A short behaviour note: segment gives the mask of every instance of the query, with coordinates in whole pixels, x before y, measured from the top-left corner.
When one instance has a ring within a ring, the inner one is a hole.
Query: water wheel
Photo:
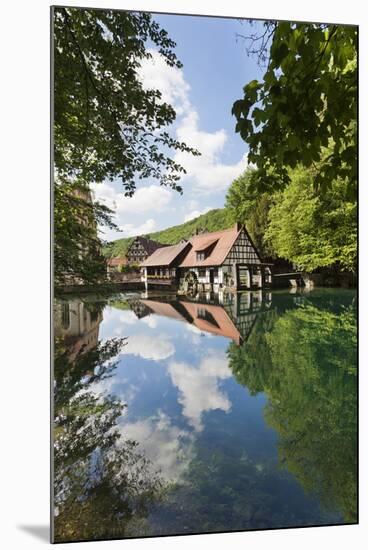
[[[184,287],[187,293],[191,295],[195,295],[197,293],[198,285],[198,280],[196,274],[191,271],[186,274],[184,281]]]

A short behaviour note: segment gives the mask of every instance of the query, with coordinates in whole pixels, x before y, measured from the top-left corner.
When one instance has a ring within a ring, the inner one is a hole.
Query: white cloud
[[[121,237],[130,237],[132,236],[148,234],[152,232],[156,229],[156,223],[154,219],[150,217],[147,221],[140,225],[135,226],[134,224],[123,224],[119,227],[123,230]]]
[[[127,324],[132,325],[130,324],[135,324],[139,321],[138,320],[133,311],[128,309],[123,311],[119,314],[119,322],[124,323],[122,324]]]
[[[149,52],[153,58],[143,60],[138,73],[145,89],[158,89],[162,94],[162,101],[171,104],[175,109],[178,116],[182,115],[190,108],[190,104],[188,96],[190,89],[190,85],[185,81],[183,71],[175,67],[170,67],[165,61],[163,56],[156,51],[151,49]]]
[[[140,224],[128,223],[123,223],[128,215],[134,216],[147,213],[153,214],[162,212],[167,210],[172,199],[172,192],[164,187],[157,185],[151,185],[139,188],[135,193],[133,197],[125,197],[121,190],[117,191],[112,183],[104,183],[100,184],[92,184],[91,187],[93,191],[94,199],[104,204],[110,208],[115,212],[114,220],[121,231],[117,234],[115,230],[111,230],[105,227],[98,227],[104,239],[108,240],[116,238],[122,238],[151,233],[158,227],[155,219],[151,217]]]
[[[158,323],[157,320],[156,316],[149,315],[149,316],[142,318],[141,321],[148,325],[148,327],[152,329],[156,328]]]
[[[169,190],[159,185],[151,185],[138,188],[132,197],[126,197],[122,190],[117,191],[114,187],[112,183],[103,183],[99,184],[92,184],[92,189],[96,200],[100,201],[116,211],[118,218],[123,214],[139,214],[149,212],[160,212],[168,206],[172,199],[172,192]]]
[[[180,390],[179,401],[183,407],[183,413],[197,432],[203,429],[201,418],[203,412],[218,409],[220,409],[226,412],[230,410],[231,404],[228,398],[219,388],[219,381],[230,377],[231,373],[228,365],[228,361],[225,355],[214,351],[205,358],[201,360],[198,369],[184,362],[171,362],[169,366],[169,372],[173,384]]]
[[[201,157],[195,157],[187,153],[179,152],[175,153],[175,160],[185,167],[187,174],[182,179],[190,179],[197,188],[204,193],[225,190],[230,184],[247,166],[246,155],[234,164],[223,164],[221,157],[228,139],[227,132],[223,129],[219,129],[213,132],[208,132],[201,129],[198,112],[189,100],[190,86],[186,81],[183,70],[168,66],[161,55],[157,51],[151,50],[152,60],[144,60],[140,72],[143,85],[146,89],[159,89],[162,93],[162,99],[172,104],[177,113],[176,134],[178,139],[190,146],[198,149],[201,153]]]
[[[162,475],[168,480],[173,481],[178,481],[180,477],[187,467],[192,454],[193,442],[193,437],[187,432],[172,424],[170,418],[161,411],[152,417],[129,423],[121,422],[121,433],[124,439],[131,439],[138,442],[143,449],[146,457],[160,470]]]
[[[108,241],[113,240],[117,238],[125,238],[140,235],[146,235],[154,231],[157,226],[156,222],[153,218],[149,218],[148,220],[143,223],[139,225],[135,225],[131,223],[124,224],[120,224],[119,227],[121,232],[117,234],[115,230],[111,230],[105,227],[98,228],[104,239]]]
[[[247,166],[247,158],[245,154],[237,163],[231,164],[224,164],[221,160],[221,154],[223,153],[228,137],[224,129],[212,133],[203,131],[199,127],[199,117],[196,111],[192,109],[183,120],[178,128],[177,133],[179,139],[196,148],[201,152],[201,156],[195,157],[184,152],[177,152],[174,159],[185,168],[187,173],[182,179],[191,179],[195,186],[203,193],[221,191],[225,190],[230,184]]]
[[[162,56],[156,51],[150,50],[153,59],[143,60],[139,73],[144,87],[148,89],[159,89],[162,94],[162,100],[172,104],[177,114],[177,119],[171,131],[176,134],[177,139],[200,151],[201,156],[197,157],[180,151],[175,152],[173,159],[184,167],[187,172],[181,179],[186,190],[190,189],[196,196],[225,191],[231,183],[247,167],[247,159],[245,155],[236,162],[229,164],[224,163],[223,158],[229,139],[227,132],[222,127],[210,133],[201,127],[199,115],[195,107],[190,100],[190,86],[185,77],[183,69],[168,66]],[[104,228],[99,228],[107,240],[149,233],[157,229],[159,222],[159,215],[163,212],[169,213],[173,211],[174,192],[164,187],[150,183],[138,188],[132,197],[125,197],[121,186],[117,189],[113,183],[109,183],[95,184],[91,186],[97,199],[116,211],[115,222],[124,231],[118,234],[114,231]],[[184,221],[192,219],[204,211],[197,200],[191,200],[183,204]],[[132,216],[144,216],[139,222],[132,222]],[[144,220],[146,214],[150,219]]]
[[[128,197],[122,196],[117,203],[117,214],[127,213],[131,213],[160,212],[172,201],[172,192],[164,187],[157,185],[151,185],[149,186],[138,188],[133,197]]]
[[[98,227],[99,237],[103,240],[104,240],[108,242],[125,237],[122,232],[117,232],[116,230],[110,229],[104,226],[100,226]]]
[[[157,361],[165,359],[171,356],[175,353],[175,348],[173,344],[169,339],[167,335],[155,335],[154,337],[147,334],[136,334],[128,336],[127,345],[123,347],[121,354],[132,354],[140,357],[144,359],[149,359]]]
[[[184,325],[186,329],[187,330],[195,334],[200,335],[202,334],[202,331],[196,326],[192,324],[186,324]]]
[[[194,210],[191,212],[190,212],[184,216],[184,222],[186,222],[196,218],[201,215],[204,214],[210,210],[212,209],[210,207],[206,207],[201,210]]]

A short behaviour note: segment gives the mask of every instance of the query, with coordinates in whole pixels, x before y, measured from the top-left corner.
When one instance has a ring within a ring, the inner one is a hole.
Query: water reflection
[[[54,332],[56,340],[62,340],[68,351],[69,356],[71,360],[76,357],[81,350],[85,352],[94,348],[98,344],[99,327],[103,317],[102,312],[105,304],[104,302],[96,303],[83,302],[79,299],[73,299],[56,302],[54,316]]]
[[[107,303],[83,304],[75,300],[69,302],[69,325],[66,304],[57,303],[57,349],[55,367],[55,467],[56,534],[59,540],[91,539],[181,533],[356,522],[356,315],[354,294],[349,291],[324,290],[305,294],[251,292],[224,296],[198,296],[194,299],[146,295],[115,296]]]
[[[101,304],[90,305],[74,300],[56,304],[54,381],[54,538],[56,542],[124,537],[144,532],[146,517],[153,502],[162,498],[166,486],[157,471],[137,447],[137,442],[121,433],[119,422],[127,404],[100,389],[104,382],[113,376],[117,364],[115,359],[126,343],[125,339],[115,338],[98,343],[98,327],[102,320]]]
[[[280,460],[309,493],[317,494],[327,508],[336,508],[341,511],[346,522],[356,522],[357,489],[356,484],[357,458],[356,358],[356,313],[352,305],[337,313],[334,307],[322,310],[307,301],[298,308],[272,318],[272,326],[265,331],[261,324],[256,328],[246,348],[236,348],[230,344],[228,351],[230,366],[237,380],[254,394],[265,392],[269,398],[265,410],[265,419],[279,434],[279,448]]]
[[[231,377],[231,372],[228,366],[228,362],[225,354],[212,351],[209,354],[201,359],[198,365],[193,365],[186,362],[170,361],[168,370],[172,383],[179,391],[178,401],[182,406],[182,413],[186,418],[190,426],[194,428],[197,432],[203,429],[202,417],[204,412],[214,410],[221,410],[227,413],[231,408],[231,402],[226,393],[221,390],[220,386],[220,382]]]
[[[244,293],[221,295],[212,293],[198,294],[196,298],[190,300],[175,296],[163,296],[154,298],[135,299],[129,300],[129,305],[139,319],[143,319],[153,315],[162,316],[187,323],[200,333],[204,332],[225,337],[232,340],[238,345],[248,338],[258,313],[269,310],[272,303],[272,292],[257,291]]]

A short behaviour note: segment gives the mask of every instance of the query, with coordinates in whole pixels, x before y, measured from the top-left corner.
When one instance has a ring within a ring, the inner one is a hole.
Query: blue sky
[[[144,86],[157,88],[162,91],[164,99],[173,105],[177,113],[176,123],[168,128],[173,136],[196,148],[202,153],[200,157],[195,158],[187,154],[177,153],[175,159],[186,168],[187,174],[182,178],[183,195],[157,185],[157,181],[149,180],[139,182],[135,196],[131,198],[124,198],[121,185],[117,182],[101,184],[92,186],[97,199],[113,207],[116,212],[115,222],[124,230],[120,233],[105,230],[102,236],[108,240],[149,233],[182,223],[210,209],[223,207],[227,189],[231,183],[247,166],[247,146],[235,132],[235,120],[231,113],[231,108],[234,101],[242,96],[242,88],[249,80],[262,78],[263,71],[258,67],[256,58],[247,56],[244,42],[236,37],[237,33],[248,34],[256,29],[247,22],[231,19],[170,15],[154,15],[154,19],[162,26],[177,43],[176,54],[183,64],[183,69],[169,68],[157,52],[152,51],[153,59],[143,64],[140,75]]]

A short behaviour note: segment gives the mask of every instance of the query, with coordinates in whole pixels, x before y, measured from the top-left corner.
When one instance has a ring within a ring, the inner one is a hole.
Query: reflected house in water
[[[187,241],[155,250],[141,265],[146,289],[154,287],[158,288],[179,287],[186,293],[194,293],[198,291],[211,291],[218,292],[226,288],[234,290],[269,288],[272,282],[271,264],[263,263],[259,254],[244,225],[238,223],[229,229],[215,232],[198,234]]]
[[[196,300],[189,300],[182,297],[169,298],[171,297],[153,299],[131,300],[129,305],[139,319],[153,314],[188,323],[196,327],[200,332],[213,334],[233,340],[238,345],[244,343],[248,338],[259,314],[267,312],[271,306],[272,300],[272,292],[254,292],[238,293],[234,295],[230,294],[224,299],[222,295],[220,305],[218,296],[214,294],[200,297]]]
[[[101,330],[103,337],[96,350],[71,357],[62,344],[55,368],[55,432],[54,523],[57,542],[115,537],[150,536],[267,528],[283,528],[356,522],[356,324],[351,292],[339,293],[326,289],[310,292],[300,289],[294,293],[264,291],[202,293],[189,297],[158,293],[111,295]],[[74,297],[68,302],[59,302],[56,312],[56,334],[65,342],[71,342],[74,353],[97,340],[104,302],[84,303]],[[116,342],[116,334],[125,334],[127,343],[123,354]],[[119,438],[114,439],[112,426]]]
[[[75,358],[80,351],[86,352],[91,350],[97,346],[99,337],[99,326],[103,319],[102,312],[94,307],[77,299],[71,299],[73,300],[58,302],[55,307],[54,326],[54,332],[55,338],[62,339],[68,349],[70,359]]]

